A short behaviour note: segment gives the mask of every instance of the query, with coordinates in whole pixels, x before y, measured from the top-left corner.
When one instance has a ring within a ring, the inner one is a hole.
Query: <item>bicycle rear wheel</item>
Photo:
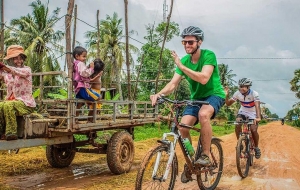
[[[250,156],[249,151],[247,147],[248,145],[247,140],[245,136],[240,136],[236,147],[236,163],[238,172],[241,177],[244,178],[248,176],[249,169],[250,163]]]
[[[212,139],[211,144],[210,153],[211,151],[210,159],[212,163],[210,166],[205,167],[201,167],[201,174],[197,175],[197,181],[198,185],[201,190],[208,190],[215,189],[217,186],[220,180],[222,174],[223,168],[223,152],[220,140],[216,139]]]
[[[163,180],[163,176],[165,173],[167,166],[168,168],[167,163],[170,155],[169,154],[169,147],[166,145],[161,144],[155,147],[150,150],[144,158],[140,166],[139,170],[137,174],[135,188],[137,190],[143,190],[147,189],[151,190],[154,189],[156,190],[173,189],[175,183],[176,175],[178,175],[178,163],[176,153],[175,153],[170,169],[168,176],[166,180]],[[159,164],[156,173],[154,173],[154,167],[158,156],[160,157]]]

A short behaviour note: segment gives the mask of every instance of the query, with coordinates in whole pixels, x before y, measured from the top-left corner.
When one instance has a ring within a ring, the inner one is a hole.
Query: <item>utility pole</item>
[[[0,40],[0,61],[3,61],[4,53],[4,0],[0,0],[0,12],[1,10],[0,15],[1,29]]]
[[[166,22],[166,18],[167,18],[166,14],[168,10],[168,7],[166,3],[166,0],[164,0],[163,9],[163,22]]]

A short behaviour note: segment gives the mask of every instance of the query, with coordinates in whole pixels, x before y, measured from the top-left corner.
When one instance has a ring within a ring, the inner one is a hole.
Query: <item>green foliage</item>
[[[272,113],[270,116],[271,118],[275,118],[278,119],[279,117],[276,113]]]
[[[118,100],[120,96],[121,95],[117,93],[114,97],[111,97],[111,93],[108,91],[106,91],[104,96],[104,100]]]
[[[236,74],[232,73],[233,70],[229,70],[229,69],[228,65],[226,65],[222,63],[223,64],[218,64],[219,76],[220,74],[220,79],[222,86],[229,86],[227,87],[232,88],[236,82],[236,81],[233,80],[234,77],[236,77]]]
[[[223,126],[214,126],[212,127],[213,131],[213,135],[219,137],[217,136],[222,136],[224,135],[233,133],[235,131],[235,127],[234,125],[226,124]]]
[[[40,0],[36,0],[29,5],[32,9],[32,13],[21,17],[17,19],[12,19],[10,23],[13,29],[9,30],[9,34],[6,33],[5,38],[5,45],[8,46],[14,44],[18,44],[24,47],[27,59],[25,64],[32,68],[32,72],[39,72],[54,71],[61,70],[58,60],[56,59],[57,55],[57,51],[63,53],[63,46],[59,44],[64,37],[64,33],[58,30],[54,30],[55,24],[59,20],[58,16],[61,8],[56,8],[52,13],[52,15],[49,14],[48,4],[43,4]],[[55,76],[46,76],[44,79],[45,83],[54,84],[59,84]],[[39,78],[33,78],[33,84],[37,86],[39,82]]]
[[[296,104],[293,109],[288,111],[287,115],[284,117],[287,119],[291,121],[292,121],[292,117],[296,115],[299,116],[300,116],[300,105],[298,104]]]
[[[35,98],[39,97],[40,93],[40,89],[38,89],[33,92],[33,97]]]
[[[163,38],[165,31],[166,27],[166,23],[161,23],[157,26],[151,25],[149,24],[146,28],[147,32],[147,36],[143,37],[147,40],[147,43],[142,46],[142,54],[138,57],[138,61],[141,63],[138,68],[139,72],[139,81],[153,81],[157,79],[155,78],[162,79],[171,79],[173,75],[175,70],[175,66],[174,61],[170,54],[171,51],[168,49],[164,49],[162,56],[162,71],[158,77],[158,69],[160,61],[161,43],[163,42]],[[136,93],[138,93],[139,100],[149,100],[149,95],[155,93],[155,82],[139,82],[138,88]],[[171,40],[174,36],[179,36],[179,27],[177,23],[171,22],[169,28],[166,40],[167,42]],[[157,88],[159,89],[163,88],[169,81],[158,82],[159,87]]]
[[[162,137],[162,134],[170,131],[169,127],[166,125],[155,124],[155,125],[148,124],[140,127],[136,127],[134,131],[135,141],[140,141],[152,138],[158,138]],[[213,126],[213,135],[216,136],[220,136],[232,133],[233,131],[234,133],[234,126],[231,125],[226,128],[222,126]],[[199,133],[195,131],[191,130],[191,136],[199,136]],[[199,124],[196,126],[199,127]]]
[[[63,89],[58,89],[56,93],[55,92],[53,93],[47,93],[46,97],[44,98],[57,99],[67,99],[68,93],[67,95],[67,90]],[[40,95],[40,89],[38,89],[33,92],[33,96],[34,98],[38,98]]]
[[[297,120],[292,121],[292,126],[299,127],[300,127],[300,120],[299,119]]]
[[[271,111],[267,108],[265,108],[264,113],[265,111],[265,115],[267,115],[270,119],[272,114]]]
[[[161,126],[148,124],[140,127],[136,127],[134,131],[135,141],[139,141],[144,140],[151,138],[157,138],[161,137],[163,133],[168,132],[170,131],[167,125],[159,125]]]
[[[47,93],[47,97],[45,98],[56,99],[67,99],[68,93],[67,95],[67,90],[63,89],[58,89],[55,94],[55,90],[54,93]]]
[[[226,111],[226,107],[223,106],[219,111],[216,116],[215,118],[219,120],[222,119],[227,119],[228,117],[228,113]]]
[[[300,69],[298,69],[294,71],[294,78],[290,81],[291,87],[291,91],[296,92],[295,96],[299,99],[300,99]]]
[[[260,125],[268,123],[269,122],[265,119],[262,119],[259,123]]]
[[[106,15],[105,19],[100,21],[99,25],[100,39],[100,58],[104,61],[105,65],[104,72],[102,76],[102,83],[104,87],[117,87],[120,99],[123,99],[122,87],[121,84],[123,83],[127,83],[127,80],[122,71],[122,67],[125,61],[125,57],[126,45],[123,41],[124,34],[123,33],[122,18],[119,18],[117,13],[115,11],[112,16]],[[91,57],[93,58],[98,57],[97,52],[98,30],[94,30],[88,31],[85,33],[85,37],[88,38],[87,46],[88,46],[89,58]],[[139,49],[133,45],[129,43],[129,61],[131,65],[134,65],[134,60],[132,54],[139,54]],[[129,36],[135,33],[134,31],[129,31]]]
[[[190,91],[189,84],[187,80],[182,80],[179,85],[175,93],[176,95],[176,99],[179,100],[186,100],[190,99],[190,93],[191,95]]]

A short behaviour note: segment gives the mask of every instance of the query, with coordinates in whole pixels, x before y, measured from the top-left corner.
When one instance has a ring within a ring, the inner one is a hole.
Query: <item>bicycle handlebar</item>
[[[175,104],[180,104],[195,105],[203,104],[205,105],[209,105],[209,102],[205,101],[193,100],[173,100],[169,99],[162,95],[159,99],[158,97],[157,103],[160,104],[164,103],[165,101]]]

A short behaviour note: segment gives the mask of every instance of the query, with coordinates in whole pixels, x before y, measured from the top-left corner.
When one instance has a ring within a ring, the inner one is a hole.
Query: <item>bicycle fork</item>
[[[169,147],[168,150],[169,156],[166,169],[165,171],[162,179],[159,179],[161,182],[166,180],[168,175],[170,171],[171,166],[174,158],[175,152],[175,144],[176,144],[178,139],[178,135],[172,132],[168,133],[164,133],[163,135],[163,139],[158,141],[159,142],[163,144],[168,146]],[[159,152],[157,155],[153,170],[152,177],[154,179],[156,175],[161,159],[161,156],[162,152]],[[172,136],[174,137],[174,141],[173,142],[168,140],[167,141],[167,136]]]

